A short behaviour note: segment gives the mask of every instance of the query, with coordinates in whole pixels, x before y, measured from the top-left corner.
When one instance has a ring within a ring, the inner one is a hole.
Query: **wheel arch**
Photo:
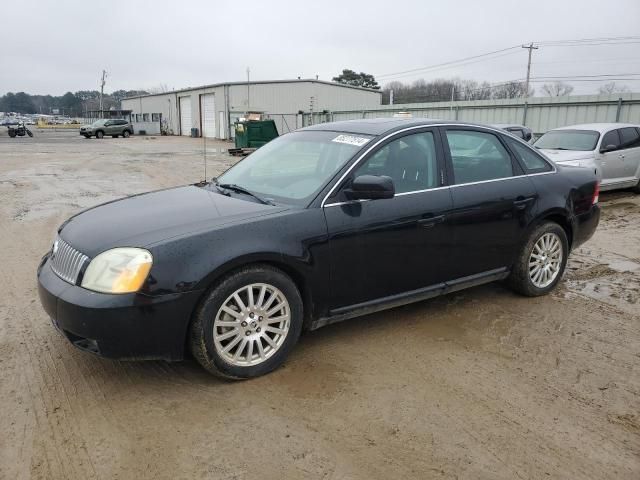
[[[204,279],[201,283],[202,292],[195,302],[189,315],[184,334],[184,349],[185,355],[189,350],[189,332],[191,324],[198,309],[205,299],[221,280],[237,271],[247,267],[264,265],[280,270],[292,279],[301,295],[303,306],[303,330],[309,329],[313,318],[313,310],[314,302],[309,284],[301,270],[285,260],[278,254],[267,254],[263,255],[249,255],[231,260],[219,266]]]
[[[567,241],[569,246],[569,250],[571,250],[573,244],[574,228],[570,215],[564,210],[560,209],[554,209],[543,213],[539,216],[536,219],[532,224],[532,228],[546,221],[551,221],[561,226],[567,235]]]

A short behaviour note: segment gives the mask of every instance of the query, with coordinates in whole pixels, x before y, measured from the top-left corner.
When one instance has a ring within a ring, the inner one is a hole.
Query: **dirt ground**
[[[86,140],[71,132],[35,132],[37,137],[11,139],[0,129],[0,450],[0,479],[251,479],[256,478],[415,479],[640,479],[640,197],[627,192],[601,195],[603,217],[595,238],[573,253],[565,279],[553,296],[522,299],[497,283],[338,324],[305,335],[284,367],[263,378],[237,383],[222,382],[204,372],[193,361],[128,363],[104,360],[76,350],[53,329],[37,298],[35,271],[40,257],[49,249],[56,227],[72,214],[88,206],[133,193],[197,181],[203,177],[202,140],[172,137]],[[219,150],[228,144],[208,142],[208,177],[216,174],[234,161]]]

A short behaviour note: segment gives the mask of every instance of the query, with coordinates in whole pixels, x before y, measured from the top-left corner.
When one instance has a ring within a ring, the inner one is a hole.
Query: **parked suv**
[[[127,120],[121,119],[102,119],[96,121],[90,125],[85,125],[80,128],[80,134],[88,138],[94,136],[99,139],[104,137],[105,135],[109,135],[115,138],[122,136],[126,138],[133,134],[133,126]]]
[[[628,188],[633,188],[636,193],[640,193],[640,125],[616,123],[604,123],[600,124],[587,124],[570,126],[554,129],[546,133],[535,142],[534,146],[556,163],[593,168],[601,180],[601,191]]]

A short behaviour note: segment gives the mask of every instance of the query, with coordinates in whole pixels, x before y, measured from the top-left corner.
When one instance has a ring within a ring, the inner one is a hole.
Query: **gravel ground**
[[[639,479],[640,467],[640,197],[626,192],[601,195],[603,215],[596,237],[573,253],[564,281],[554,295],[532,299],[519,297],[497,283],[331,326],[305,335],[285,366],[270,375],[247,382],[226,383],[208,375],[192,361],[177,363],[108,361],[77,351],[55,332],[37,299],[35,272],[40,256],[50,247],[56,227],[70,215],[89,206],[126,195],[201,180],[203,173],[202,140],[172,137],[86,140],[71,132],[35,132],[35,138],[10,138],[0,129],[0,267],[2,287],[0,319],[0,479],[185,479],[320,478],[343,479],[399,478],[488,479]],[[208,142],[208,176],[214,175],[235,161],[220,151],[229,144]]]

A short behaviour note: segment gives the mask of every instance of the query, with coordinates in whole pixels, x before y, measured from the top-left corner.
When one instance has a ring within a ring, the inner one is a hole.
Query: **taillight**
[[[600,183],[601,182],[597,181],[594,190],[592,200],[592,205],[593,205],[597,204],[599,200],[600,187]]]

